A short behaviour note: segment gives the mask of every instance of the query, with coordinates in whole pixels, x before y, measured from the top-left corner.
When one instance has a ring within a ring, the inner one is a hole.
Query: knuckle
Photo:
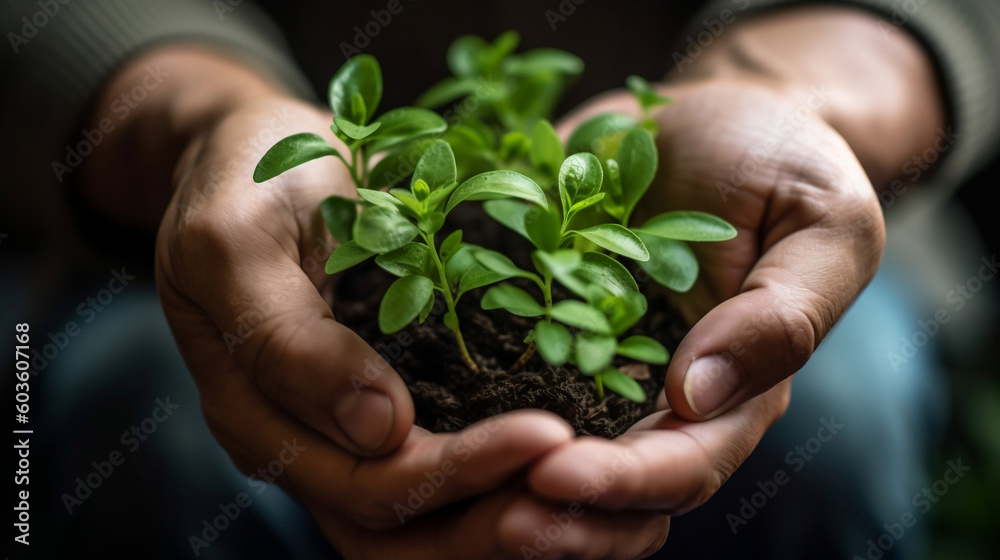
[[[670,513],[673,515],[679,515],[690,512],[706,503],[721,487],[724,480],[722,474],[713,469],[707,469],[700,484],[694,489],[688,497],[684,499],[675,506]]]
[[[818,316],[826,313],[818,313],[814,311],[815,317],[810,316],[811,314],[796,307],[789,306],[777,314],[778,324],[781,336],[783,337],[786,351],[785,356],[787,370],[788,374],[798,370],[805,364],[815,349],[820,333],[825,331],[821,325],[826,322]]]
[[[393,504],[387,503],[387,500],[383,500],[370,496],[366,496],[356,500],[351,513],[353,520],[366,529],[374,531],[384,530],[394,528],[398,528],[401,524],[394,511]]]
[[[237,252],[236,245],[227,233],[222,221],[215,219],[206,212],[191,216],[179,222],[173,228],[173,234],[168,238],[166,246],[172,268],[179,279],[190,278],[200,278],[204,273],[203,268],[206,263],[230,262]]]

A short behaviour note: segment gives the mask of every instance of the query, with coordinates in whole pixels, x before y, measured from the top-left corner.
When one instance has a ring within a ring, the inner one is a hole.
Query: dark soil
[[[487,417],[514,409],[536,408],[550,411],[564,418],[578,433],[612,438],[621,434],[639,419],[651,413],[663,385],[665,366],[649,366],[622,361],[615,363],[639,381],[649,397],[645,403],[636,403],[607,391],[604,399],[598,398],[593,380],[572,367],[551,367],[537,354],[517,373],[507,373],[528,346],[522,341],[536,321],[514,316],[502,310],[484,311],[478,307],[482,289],[463,296],[458,312],[467,347],[481,371],[475,375],[462,362],[453,334],[443,325],[444,303],[440,297],[424,325],[413,325],[395,335],[382,335],[377,324],[379,301],[394,278],[370,261],[347,272],[338,285],[334,308],[336,318],[371,343],[402,377],[410,389],[415,403],[417,424],[432,431],[456,431]],[[630,333],[652,336],[673,351],[684,333],[684,328],[662,298],[650,298],[650,311]],[[480,214],[463,216],[464,236],[467,241],[496,248],[488,239],[503,235],[505,250],[510,256],[510,245],[521,241],[518,235],[505,231],[471,232],[469,226],[480,228],[494,223]],[[518,247],[527,256],[527,247]],[[512,255],[515,261],[527,262]]]

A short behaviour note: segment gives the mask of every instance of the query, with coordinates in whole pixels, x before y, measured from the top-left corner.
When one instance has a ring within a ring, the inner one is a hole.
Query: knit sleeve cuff
[[[878,26],[887,34],[903,29],[913,34],[927,49],[934,62],[948,106],[954,141],[938,169],[939,176],[953,184],[973,173],[995,156],[1000,135],[1000,72],[1000,4],[986,0],[812,0],[715,0],[696,17],[682,37],[694,36],[709,21],[726,17],[720,20],[729,23],[764,11],[811,4],[844,5],[865,9],[879,16]]]

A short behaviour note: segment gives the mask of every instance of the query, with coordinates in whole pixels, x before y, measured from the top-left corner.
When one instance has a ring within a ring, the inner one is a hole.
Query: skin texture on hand
[[[683,513],[705,502],[729,478],[788,407],[792,377],[876,272],[885,240],[884,224],[870,176],[882,187],[899,174],[906,158],[929,145],[940,125],[941,107],[929,61],[916,43],[900,33],[874,51],[864,51],[865,59],[852,66],[853,42],[871,45],[877,31],[873,16],[849,10],[802,9],[749,21],[708,52],[698,69],[681,80],[667,80],[659,90],[675,103],[658,111],[660,167],[646,205],[651,215],[666,210],[698,210],[718,215],[735,225],[737,238],[721,243],[692,244],[702,271],[690,293],[672,295],[673,302],[693,327],[671,358],[659,412],[643,420],[615,441],[582,438],[545,456],[530,472],[530,485],[538,494],[563,502],[586,500],[606,509]],[[612,94],[593,102],[562,124],[566,131],[591,114],[614,110],[637,115],[639,110],[626,94]],[[593,493],[594,482],[612,471],[614,482]],[[623,454],[635,458],[628,466],[618,460]],[[867,119],[877,113],[877,126]],[[638,215],[633,225],[650,216]]]
[[[214,435],[243,473],[252,474],[276,459],[288,460],[277,482],[308,508],[333,544],[348,558],[462,558],[522,557],[521,546],[535,546],[533,518],[516,513],[527,507],[531,516],[545,513],[546,503],[530,493],[521,473],[546,453],[570,442],[574,434],[564,420],[544,411],[520,411],[496,416],[455,434],[433,434],[413,425],[413,405],[405,386],[387,362],[353,332],[337,323],[331,313],[332,280],[322,267],[334,245],[318,212],[319,202],[331,194],[354,195],[347,169],[335,158],[318,159],[259,186],[252,181],[252,171],[265,150],[281,136],[310,130],[337,144],[329,129],[331,114],[291,98],[233,62],[183,48],[152,53],[127,66],[107,87],[107,96],[130,85],[148,64],[162,64],[182,82],[190,75],[193,82],[165,89],[142,107],[128,128],[104,145],[88,165],[83,191],[100,211],[123,222],[141,225],[160,214],[156,259],[157,287],[177,344],[200,391],[203,413]],[[644,514],[637,520],[595,512],[543,552],[546,558],[571,553],[596,558],[593,551],[614,550],[623,558],[645,552],[649,542],[664,542],[669,518]],[[138,160],[115,157],[138,151],[151,154]],[[154,200],[170,201],[157,211]],[[171,165],[166,154],[177,154]]]
[[[703,271],[696,286],[675,302],[693,328],[673,357],[660,410],[614,441],[574,438],[565,422],[541,410],[504,415],[456,434],[431,434],[412,425],[413,407],[405,385],[369,345],[335,321],[330,311],[331,284],[321,267],[333,246],[316,208],[325,196],[353,192],[345,167],[333,158],[318,159],[260,186],[250,180],[255,163],[274,140],[296,132],[316,132],[336,144],[329,130],[330,114],[295,100],[240,65],[218,57],[184,49],[150,53],[129,64],[107,87],[106,97],[131,86],[149,62],[173,65],[176,81],[151,94],[122,131],[100,147],[81,171],[81,189],[95,207],[122,222],[158,227],[157,285],[175,337],[202,395],[202,407],[212,431],[242,471],[255,472],[293,443],[306,448],[277,481],[308,507],[332,542],[350,558],[450,558],[523,557],[526,547],[546,558],[635,558],[650,554],[665,542],[671,514],[687,511],[706,501],[733,472],[787,407],[792,376],[876,271],[885,231],[869,178],[891,177],[911,144],[891,141],[901,134],[920,144],[939,119],[913,125],[911,112],[928,104],[939,117],[934,95],[913,99],[928,82],[927,60],[901,34],[884,47],[885,61],[865,50],[867,81],[847,80],[836,70],[853,67],[823,58],[844,56],[838,24],[857,37],[857,26],[875,21],[863,12],[815,10],[795,17],[763,18],[731,28],[684,79],[662,87],[677,103],[659,112],[660,171],[645,208],[703,210],[727,218],[740,232],[733,241],[695,246]],[[449,461],[457,469],[410,514],[397,508]],[[637,113],[628,96],[611,96],[587,106],[568,122],[605,109]],[[788,61],[770,36],[794,39],[796,56]],[[899,112],[868,108],[867,100],[886,107],[881,91],[898,101]],[[546,544],[538,536],[555,523],[560,535]],[[833,89],[829,101],[813,99],[826,83]],[[587,509],[581,516],[565,516],[574,502]],[[489,436],[473,450],[470,441],[484,429]],[[815,66],[831,70],[816,84]],[[746,64],[764,52],[768,63]],[[863,120],[880,114],[877,128]],[[599,482],[613,472],[613,484]]]

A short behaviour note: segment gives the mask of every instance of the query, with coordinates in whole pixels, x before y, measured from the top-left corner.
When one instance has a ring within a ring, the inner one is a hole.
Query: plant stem
[[[366,184],[368,183],[368,177],[369,173],[368,164],[368,160],[367,155],[365,149],[362,147],[358,149],[360,164],[360,177],[362,182]]]
[[[456,340],[463,360],[472,372],[478,374],[480,371],[476,363],[472,359],[467,348],[462,334],[460,330],[456,328],[453,332]]]
[[[536,344],[533,340],[529,345],[522,355],[518,359],[507,371],[508,374],[514,374],[520,371],[531,357],[535,354]]]
[[[597,375],[595,378],[595,382],[597,390],[598,396],[603,399],[605,395],[604,393],[603,380],[601,375]]]
[[[421,233],[424,239],[430,249],[435,267],[438,271],[440,284],[449,313],[455,316],[455,328],[448,327],[453,331],[462,359],[473,373],[479,373],[479,369],[469,353],[462,334],[459,327],[456,309],[456,301],[447,280],[445,268],[441,260],[435,243],[433,234]]]
[[[364,183],[357,173],[358,156],[358,150],[352,146],[348,146],[351,155],[350,162],[347,166],[357,189],[364,189]]]
[[[551,274],[545,274],[544,277],[543,292],[543,296],[546,310],[548,311],[551,310],[553,304],[552,289],[552,284],[553,278]]]
[[[512,366],[508,368],[507,373],[512,374],[521,370],[529,359],[534,355],[536,348],[536,344],[533,340],[524,352]],[[552,285],[553,277],[549,274],[545,274],[543,283],[538,284],[542,291],[547,313],[551,310],[553,304],[552,291]]]

